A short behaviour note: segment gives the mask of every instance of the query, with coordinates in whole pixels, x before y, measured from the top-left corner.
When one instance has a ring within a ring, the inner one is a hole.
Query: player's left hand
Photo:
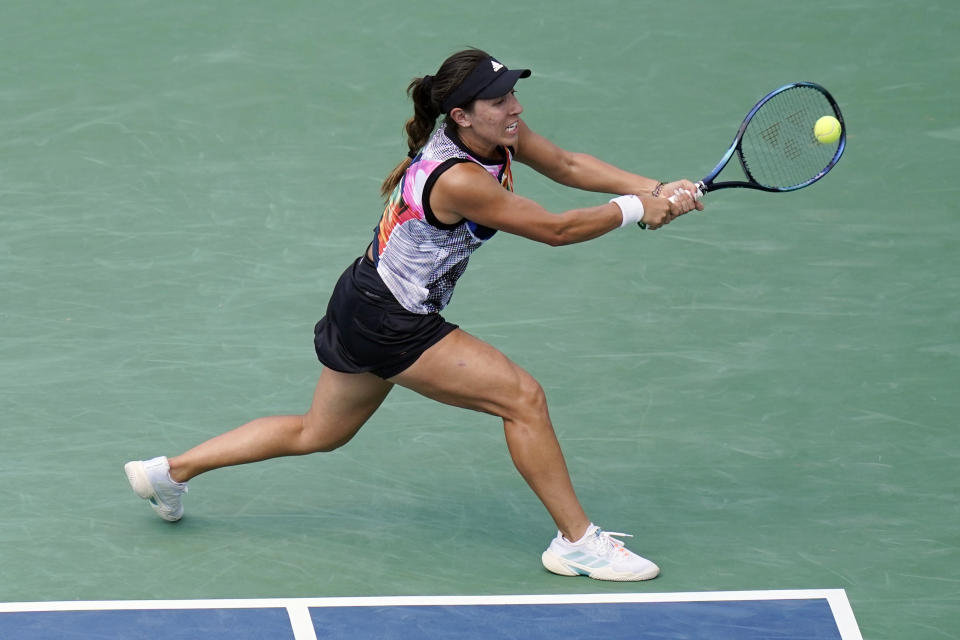
[[[681,192],[686,192],[692,196],[696,195],[698,190],[696,185],[689,180],[684,179],[672,182],[665,183],[660,193],[660,197],[669,198]],[[704,206],[702,201],[693,197],[693,207],[685,209],[682,213],[686,213],[694,209],[698,211],[704,211]],[[686,198],[683,198],[684,203],[686,204]]]

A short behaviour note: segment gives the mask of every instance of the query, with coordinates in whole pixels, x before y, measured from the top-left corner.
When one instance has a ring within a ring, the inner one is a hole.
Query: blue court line
[[[618,639],[707,638],[714,640],[863,640],[844,590],[803,590],[653,594],[608,594],[436,597],[262,599],[258,600],[202,600],[0,603],[0,638],[23,640],[97,639],[182,640],[201,638],[208,640],[332,640],[370,638],[405,640],[442,637],[457,640],[504,638],[543,639],[591,637]]]

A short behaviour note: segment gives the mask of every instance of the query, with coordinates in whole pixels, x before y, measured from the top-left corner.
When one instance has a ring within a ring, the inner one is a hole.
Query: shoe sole
[[[159,503],[157,496],[150,481],[142,461],[132,461],[124,464],[124,470],[131,487],[138,497],[148,501],[152,509],[162,518],[167,521],[175,522],[181,519],[183,514],[182,504],[178,513],[171,513],[162,508]]]
[[[608,573],[601,569],[597,570],[568,561],[547,550],[542,555],[543,566],[549,571],[555,574],[565,576],[586,576],[592,579],[610,581],[643,581],[652,579],[658,576],[660,572],[659,567],[652,563],[647,571],[628,573]]]

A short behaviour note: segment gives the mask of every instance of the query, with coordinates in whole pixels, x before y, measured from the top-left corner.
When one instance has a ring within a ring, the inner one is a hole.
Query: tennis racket
[[[838,162],[845,148],[847,131],[839,105],[826,89],[812,82],[795,82],[779,88],[763,97],[747,114],[729,148],[711,172],[696,184],[698,191],[696,199],[711,191],[736,187],[772,192],[793,191],[813,184],[826,175]],[[819,142],[814,135],[815,122],[823,116],[834,116],[841,124],[841,135],[836,141],[825,143]],[[729,163],[735,155],[738,162]]]

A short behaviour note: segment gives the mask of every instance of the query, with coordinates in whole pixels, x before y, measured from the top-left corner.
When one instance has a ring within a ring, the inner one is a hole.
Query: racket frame
[[[845,148],[847,129],[840,109],[834,98],[824,87],[812,82],[795,82],[783,86],[771,92],[758,101],[748,113],[740,126],[734,139],[729,148],[711,172],[696,184],[701,195],[708,192],[733,187],[749,188],[770,192],[790,192],[811,185],[828,173],[839,160]],[[801,183],[787,187],[772,187],[758,183],[744,163],[742,153],[742,139],[747,128],[754,116],[765,103],[783,92],[798,87],[808,87],[819,91],[827,100],[841,126],[841,134],[836,152],[829,163],[813,177]],[[735,154],[748,181],[739,181],[713,182]]]

